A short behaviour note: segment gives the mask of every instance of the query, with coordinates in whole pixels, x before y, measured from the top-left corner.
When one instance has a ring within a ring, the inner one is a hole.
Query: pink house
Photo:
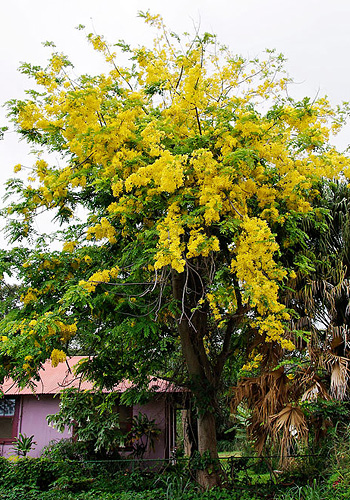
[[[4,396],[0,401],[0,456],[7,456],[13,454],[12,447],[14,438],[21,433],[27,436],[34,435],[35,448],[29,455],[35,457],[40,456],[42,449],[51,441],[71,437],[73,432],[67,429],[64,433],[60,433],[55,429],[49,426],[46,419],[47,415],[56,413],[59,408],[59,397],[53,397],[66,387],[78,387],[82,390],[92,389],[92,384],[73,374],[71,368],[83,358],[75,356],[53,368],[48,360],[39,373],[40,381],[35,383],[35,388],[26,387],[21,390],[10,378],[1,386]],[[147,414],[149,419],[155,419],[157,425],[161,432],[160,437],[156,442],[154,452],[149,451],[145,458],[170,459],[171,452],[175,445],[176,431],[176,411],[183,389],[179,389],[161,379],[152,379],[148,387],[154,394],[150,402],[142,406],[124,407],[124,411],[131,417],[141,412]],[[131,387],[131,382],[125,381],[115,387],[115,392],[122,392]]]

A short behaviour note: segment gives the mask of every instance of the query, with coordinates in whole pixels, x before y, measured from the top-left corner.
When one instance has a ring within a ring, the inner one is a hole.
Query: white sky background
[[[132,45],[149,45],[156,33],[137,16],[139,9],[161,14],[169,28],[179,34],[185,31],[194,32],[194,25],[200,25],[200,32],[216,33],[220,42],[228,45],[231,51],[248,58],[263,57],[264,48],[274,48],[288,59],[287,70],[297,83],[292,94],[300,98],[304,96],[328,95],[334,105],[350,99],[350,69],[349,64],[350,38],[350,0],[135,0],[0,0],[0,17],[1,21],[0,38],[0,104],[12,98],[24,98],[24,89],[32,87],[32,82],[16,70],[22,61],[44,66],[51,50],[42,46],[42,42],[54,41],[59,52],[64,52],[73,63],[77,74],[84,73],[94,74],[104,70],[102,57],[97,54],[87,42],[83,32],[75,29],[78,24],[86,25],[86,31],[101,34],[111,43],[123,39]],[[20,163],[30,167],[35,158],[28,154],[29,149],[23,142],[18,143],[16,135],[10,131],[0,143],[0,197],[5,193],[4,183],[13,173],[13,165]],[[334,141],[343,150],[350,141],[350,126]],[[0,126],[6,125],[5,111],[0,108]],[[0,234],[0,247],[4,246],[3,238]]]

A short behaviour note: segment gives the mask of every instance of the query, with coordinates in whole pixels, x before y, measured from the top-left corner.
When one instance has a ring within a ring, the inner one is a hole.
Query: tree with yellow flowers
[[[257,336],[268,346],[282,350],[286,357],[295,351],[290,311],[283,302],[283,293],[297,272],[307,273],[312,262],[292,251],[306,237],[299,224],[302,219],[319,220],[323,213],[317,209],[318,186],[321,180],[349,175],[349,159],[330,146],[329,137],[341,127],[344,111],[334,110],[326,99],[294,101],[286,92],[289,80],[283,71],[283,57],[269,51],[265,61],[248,61],[233,55],[210,34],[183,40],[167,30],[159,16],[142,15],[158,32],[152,48],[141,47],[133,49],[123,42],[111,47],[101,36],[87,35],[94,49],[103,55],[110,69],[105,74],[73,78],[69,59],[54,51],[46,68],[23,64],[22,71],[35,80],[36,87],[24,101],[12,100],[8,106],[17,130],[35,149],[37,157],[27,180],[16,178],[8,182],[10,201],[6,209],[8,237],[21,245],[1,255],[1,271],[18,276],[20,301],[2,322],[1,376],[9,374],[23,382],[34,376],[42,362],[50,357],[54,366],[77,348],[92,357],[81,367],[99,386],[110,387],[125,376],[142,385],[150,374],[168,376],[192,389],[198,412],[198,450],[217,459],[215,416],[224,367],[233,362],[238,342],[248,343]],[[35,235],[35,216],[44,211],[51,212],[59,228],[51,235]],[[205,466],[199,473],[199,481],[206,486],[220,484],[220,473],[215,467]],[[244,370],[258,366],[261,355],[253,350]],[[116,47],[130,56],[130,66],[120,66]],[[44,152],[53,152],[62,159],[48,160]]]

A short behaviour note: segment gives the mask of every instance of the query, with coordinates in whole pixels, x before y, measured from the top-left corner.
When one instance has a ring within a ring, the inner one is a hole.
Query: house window
[[[16,398],[5,398],[0,400],[0,440],[12,440],[16,435],[17,418],[16,405]]]

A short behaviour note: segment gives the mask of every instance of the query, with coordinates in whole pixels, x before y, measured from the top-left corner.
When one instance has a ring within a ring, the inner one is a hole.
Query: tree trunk
[[[197,476],[197,480],[202,487],[206,489],[216,486],[221,486],[222,482],[222,475],[217,449],[216,428],[215,415],[211,412],[206,412],[202,414],[200,412],[198,419],[198,448],[201,456],[205,453],[209,453],[209,457],[213,459],[213,462],[208,464],[203,470],[199,470]]]
[[[185,273],[180,274],[172,270],[172,283],[174,299],[178,301],[182,311],[177,318],[182,350],[191,383],[191,389],[196,401],[198,413],[198,450],[201,456],[206,452],[209,454],[209,462],[206,466],[204,458],[204,470],[198,470],[197,479],[200,485],[205,489],[221,485],[221,478],[219,473],[220,465],[218,459],[216,433],[216,425],[214,411],[216,403],[215,377],[204,346],[203,339],[207,331],[207,310],[191,312],[197,306],[197,299],[190,303],[191,295],[189,289],[193,290],[197,289],[195,283],[185,283]]]
[[[184,455],[188,457],[192,457],[195,451],[198,451],[198,433],[197,418],[194,418],[192,407],[182,410],[182,424],[184,443],[183,442],[184,450]]]

